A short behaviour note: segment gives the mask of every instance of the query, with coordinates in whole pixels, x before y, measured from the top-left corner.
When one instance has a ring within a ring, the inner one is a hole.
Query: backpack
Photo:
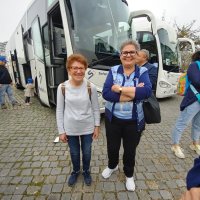
[[[185,73],[181,74],[178,79],[177,90],[177,94],[181,96],[185,96],[185,95],[190,84],[188,78],[186,71]]]
[[[91,85],[89,81],[87,81],[87,85],[88,93],[90,101],[91,101],[91,92],[92,94],[91,89]],[[65,99],[65,87],[64,83],[65,82],[61,83],[61,87],[62,93]]]
[[[195,93],[194,91],[194,87],[190,82],[188,79],[187,72],[186,72],[182,74],[181,74],[178,79],[177,90],[177,94],[181,96],[185,96],[186,93],[189,87],[191,88],[194,93]],[[198,61],[196,61],[196,64],[198,65],[199,71],[200,69],[200,62]]]

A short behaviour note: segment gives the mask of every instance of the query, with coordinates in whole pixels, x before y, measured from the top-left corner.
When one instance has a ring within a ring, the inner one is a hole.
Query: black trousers
[[[127,177],[132,177],[134,172],[135,160],[136,152],[136,148],[139,143],[141,135],[141,132],[138,132],[137,129],[136,121],[126,121],[113,117],[111,123],[107,117],[105,117],[105,123],[107,142],[108,162],[108,168],[113,169],[118,165],[119,161],[119,152],[121,144],[121,140],[123,143],[124,152],[123,157],[123,165],[124,165],[123,169],[126,176]]]
[[[30,103],[30,97],[26,97],[25,99],[25,103]]]

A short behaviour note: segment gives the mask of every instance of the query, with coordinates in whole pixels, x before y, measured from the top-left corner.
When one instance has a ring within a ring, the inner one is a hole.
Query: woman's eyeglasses
[[[79,71],[77,70],[81,71],[85,71],[85,68],[83,67],[71,66],[73,67],[69,67],[74,71]]]
[[[137,51],[122,51],[121,54],[122,56],[127,57],[128,55],[133,56],[137,54]]]

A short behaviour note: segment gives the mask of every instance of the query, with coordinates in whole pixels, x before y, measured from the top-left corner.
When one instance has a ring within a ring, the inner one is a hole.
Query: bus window
[[[45,25],[43,28],[43,34],[44,48],[44,52],[46,64],[49,66],[50,64],[50,45],[48,31],[48,25]]]
[[[67,53],[66,50],[66,45],[64,32],[62,19],[61,17],[60,8],[61,7],[57,6],[49,13],[50,35],[52,43],[50,43],[51,47],[51,55],[53,63],[62,63],[64,62],[63,58],[65,58]]]

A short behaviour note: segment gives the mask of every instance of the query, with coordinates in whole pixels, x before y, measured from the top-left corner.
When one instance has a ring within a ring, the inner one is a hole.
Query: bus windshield
[[[159,29],[158,32],[158,34],[160,41],[162,56],[163,64],[163,68],[164,70],[178,72],[179,69],[178,64],[178,56],[177,47],[177,43],[171,42],[169,40],[168,32],[164,29]]]
[[[71,0],[71,6],[73,18],[73,25],[71,35],[71,40],[72,38],[74,52],[80,52],[88,58],[89,63],[94,62],[112,55],[118,53],[119,46],[121,42],[129,38],[129,31],[130,27],[128,23],[129,12],[126,0],[91,0]]]

